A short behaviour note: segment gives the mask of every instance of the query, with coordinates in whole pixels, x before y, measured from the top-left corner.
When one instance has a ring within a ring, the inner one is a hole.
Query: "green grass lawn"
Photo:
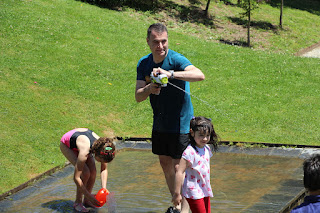
[[[0,122],[1,128],[0,193],[5,192],[39,174],[58,165],[63,165],[65,159],[59,149],[59,140],[64,133],[76,127],[89,127],[101,136],[150,137],[152,121],[152,112],[148,101],[136,103],[134,97],[136,70],[136,64],[140,58],[150,52],[145,40],[147,27],[164,16],[127,8],[122,11],[108,9],[84,3],[80,1],[66,0],[45,1],[41,0],[5,0],[0,2],[0,87],[1,101]],[[170,48],[183,54],[206,74],[206,81],[191,83],[191,92],[196,98],[192,98],[196,115],[203,115],[211,118],[222,140],[314,145],[320,145],[319,121],[320,109],[319,97],[320,91],[320,59],[294,57],[293,53],[312,44],[309,38],[307,43],[301,42],[301,36],[306,35],[316,41],[318,34],[302,32],[302,26],[291,27],[287,25],[283,34],[291,33],[284,41],[279,40],[281,35],[271,34],[267,49],[262,50],[256,45],[252,49],[220,44],[198,32],[213,33],[213,31],[205,31],[206,25],[178,22],[172,19],[168,22],[170,41]],[[314,23],[320,23],[319,15],[305,11],[295,10],[295,15],[302,13],[300,19],[314,19]],[[211,4],[211,13],[217,7],[226,8],[226,4]],[[294,44],[294,47],[286,48],[286,44]],[[291,38],[292,33],[297,36]]]

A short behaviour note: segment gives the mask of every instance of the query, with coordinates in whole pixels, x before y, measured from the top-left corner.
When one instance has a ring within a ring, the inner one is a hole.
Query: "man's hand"
[[[161,86],[159,84],[155,83],[150,83],[150,90],[151,94],[159,94],[161,89]]]
[[[153,68],[153,72],[152,70],[154,76],[157,76],[159,74],[163,74],[167,75],[168,79],[171,77],[171,73],[170,72],[163,69],[159,67],[157,68]]]

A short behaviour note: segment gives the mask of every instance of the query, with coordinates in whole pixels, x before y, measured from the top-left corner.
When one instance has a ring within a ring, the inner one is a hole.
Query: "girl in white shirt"
[[[192,213],[211,213],[210,204],[210,199],[213,195],[210,183],[210,157],[212,157],[211,148],[207,145],[211,143],[215,152],[217,148],[218,136],[215,131],[210,119],[203,117],[194,117],[190,122],[190,144],[184,151],[176,173],[175,182],[175,190],[172,201],[175,206],[178,206],[182,200],[182,196],[186,198],[189,204]],[[181,191],[181,185],[182,187],[182,194]]]

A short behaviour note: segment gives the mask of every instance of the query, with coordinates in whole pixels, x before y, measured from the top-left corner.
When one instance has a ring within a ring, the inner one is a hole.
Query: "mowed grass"
[[[59,140],[64,133],[75,127],[89,127],[101,136],[150,137],[152,123],[152,113],[148,101],[136,103],[134,97],[136,70],[136,65],[140,57],[150,52],[145,40],[147,27],[156,20],[151,16],[142,13],[138,15],[132,10],[122,12],[101,8],[78,1],[57,0],[53,1],[12,1],[6,0],[0,2],[0,46],[0,83],[1,105],[0,122],[1,128],[0,193],[7,191],[45,171],[58,165],[64,165],[65,159],[59,149]],[[286,53],[267,53],[263,51],[219,44],[193,36],[169,24],[170,48],[183,54],[206,74],[206,81],[191,83],[191,91],[196,115],[203,115],[211,118],[222,140],[265,142],[290,144],[319,145],[320,138],[319,125],[320,106],[319,101],[320,59],[300,58]]]

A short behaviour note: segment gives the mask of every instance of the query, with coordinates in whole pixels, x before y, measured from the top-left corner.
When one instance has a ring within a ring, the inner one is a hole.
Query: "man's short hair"
[[[166,32],[168,33],[166,26],[161,23],[157,23],[150,25],[147,32],[147,38],[150,38],[151,31],[153,30],[157,32],[157,33],[161,33]]]
[[[320,189],[320,154],[315,154],[313,155],[304,161],[303,165],[304,173],[304,187],[308,189],[310,191],[316,191]]]

